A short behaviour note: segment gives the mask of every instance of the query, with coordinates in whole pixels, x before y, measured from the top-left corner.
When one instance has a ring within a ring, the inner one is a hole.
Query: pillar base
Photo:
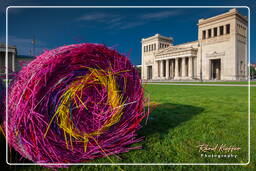
[[[175,77],[172,79],[177,80],[181,80],[179,81],[185,80],[183,81],[190,80],[194,80],[194,78],[190,77]]]

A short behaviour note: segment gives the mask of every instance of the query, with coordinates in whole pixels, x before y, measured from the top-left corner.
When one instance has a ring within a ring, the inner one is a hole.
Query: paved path
[[[206,84],[208,83],[204,84],[200,84],[192,83],[194,84],[188,83],[160,83],[154,82],[156,83],[151,82],[147,82],[147,83],[144,82],[143,84],[158,85],[182,85],[197,86],[224,86],[239,87],[248,87],[248,85],[244,84]],[[256,85],[249,85],[252,87],[256,87]]]

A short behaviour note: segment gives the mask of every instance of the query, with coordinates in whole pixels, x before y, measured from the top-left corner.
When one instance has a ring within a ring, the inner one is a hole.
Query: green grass
[[[168,81],[164,82],[151,82],[154,83],[170,83],[185,84],[235,84],[248,85],[248,81],[233,81],[235,82],[229,81],[227,82],[223,81],[209,82],[205,81],[207,82],[198,82],[200,81],[192,82],[193,81],[189,82],[191,81],[186,82],[174,81]],[[251,86],[252,85],[256,85],[256,81],[250,81]],[[149,83],[151,83],[150,81]]]
[[[5,84],[7,81],[5,78],[3,81]],[[8,83],[8,85],[11,81],[11,79],[8,79]]]
[[[139,136],[145,136],[145,140],[136,145],[143,145],[143,149],[131,151],[127,153],[119,155],[120,159],[112,155],[111,158],[114,162],[127,163],[193,163],[197,162],[208,163],[246,163],[248,160],[247,156],[248,152],[247,142],[248,136],[248,107],[248,92],[246,87],[211,87],[189,86],[146,85],[146,96],[150,96],[151,101],[158,104],[157,108],[152,112],[147,124],[139,132]],[[251,153],[251,163],[246,166],[119,166],[125,170],[168,170],[172,169],[179,170],[239,170],[256,169],[255,163],[256,153]],[[237,154],[239,158],[223,159],[201,158],[197,146],[202,143],[206,143],[210,145],[223,144],[232,145],[237,147],[241,147],[241,151],[231,153]],[[256,87],[251,87],[251,121],[252,125],[251,138],[251,151],[255,151],[256,144],[255,127],[255,111]],[[119,168],[115,166],[72,166],[66,170],[116,170]],[[21,170],[48,170],[42,167],[26,167],[14,166],[6,168]],[[92,161],[98,163],[111,163],[107,158]]]

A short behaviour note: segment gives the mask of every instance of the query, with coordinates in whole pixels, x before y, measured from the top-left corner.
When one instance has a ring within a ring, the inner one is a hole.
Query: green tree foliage
[[[256,69],[252,66],[250,66],[250,73],[251,77],[256,76]]]

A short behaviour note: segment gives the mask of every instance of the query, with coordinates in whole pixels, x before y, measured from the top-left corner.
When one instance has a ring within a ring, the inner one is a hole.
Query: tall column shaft
[[[188,75],[191,79],[193,76],[193,64],[192,61],[193,63],[193,58],[191,57],[189,57],[188,66]]]
[[[185,77],[186,75],[185,76],[186,72],[186,66],[185,62],[186,58],[184,58],[186,57],[182,58],[182,77]]]
[[[175,78],[178,78],[179,77],[179,73],[177,72],[179,72],[178,65],[178,59],[180,58],[175,58]]]
[[[12,53],[12,71],[15,72],[15,53]]]
[[[173,78],[173,60],[170,60],[170,77]]]
[[[162,60],[158,61],[160,62],[160,78],[163,78],[163,61]]]
[[[167,59],[166,62],[166,79],[169,79],[170,66],[169,65],[169,59]]]
[[[157,78],[160,78],[160,61],[157,61]]]

